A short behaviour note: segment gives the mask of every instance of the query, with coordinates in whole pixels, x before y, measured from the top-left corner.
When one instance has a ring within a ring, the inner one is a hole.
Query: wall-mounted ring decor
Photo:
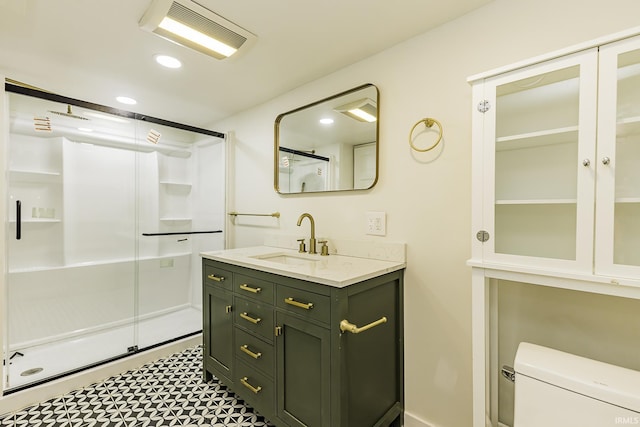
[[[419,152],[426,152],[431,150],[437,146],[440,142],[442,138],[443,134],[443,129],[441,124],[438,120],[431,118],[424,118],[415,123],[411,129],[409,136],[409,143],[412,149]],[[427,128],[431,128],[435,123],[439,129],[437,141],[430,146],[426,148],[422,149],[415,146],[413,142],[413,134],[417,126],[423,122]]]

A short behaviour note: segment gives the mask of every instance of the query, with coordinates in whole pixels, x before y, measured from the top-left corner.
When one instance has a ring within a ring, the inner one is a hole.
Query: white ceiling
[[[174,44],[140,29],[137,24],[152,0],[0,0],[0,74],[62,95],[201,127],[266,101],[304,84],[392,46],[492,1],[490,0],[326,0],[312,2],[303,0],[198,0],[199,3],[258,36],[257,42],[236,58],[217,60]],[[162,69],[153,60],[153,54],[164,53],[178,57],[184,64],[180,70]],[[120,105],[113,99],[118,95],[127,95],[137,99],[139,104],[131,108]],[[364,75],[362,83],[369,82]]]

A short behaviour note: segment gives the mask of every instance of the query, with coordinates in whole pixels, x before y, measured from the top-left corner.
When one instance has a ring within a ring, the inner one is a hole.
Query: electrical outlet
[[[386,236],[386,212],[366,212],[366,234],[373,235]]]

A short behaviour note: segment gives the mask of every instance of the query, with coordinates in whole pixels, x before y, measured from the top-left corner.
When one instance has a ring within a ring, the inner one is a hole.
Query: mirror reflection
[[[371,84],[367,84],[282,114],[275,119],[275,165],[274,184],[276,191],[283,194],[370,189],[377,182],[378,162],[378,111],[379,93],[377,87]]]

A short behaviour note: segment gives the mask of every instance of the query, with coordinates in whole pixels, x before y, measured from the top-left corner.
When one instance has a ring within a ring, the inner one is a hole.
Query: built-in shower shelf
[[[24,181],[29,182],[48,181],[46,182],[59,180],[61,176],[61,172],[57,172],[38,170],[34,170],[10,169],[10,179],[13,181]]]
[[[187,188],[191,188],[193,184],[186,182],[166,181],[160,181],[161,186],[162,185],[180,187]]]
[[[21,222],[22,224],[29,223],[33,223],[31,224],[38,223],[58,223],[63,222],[59,219],[51,218],[31,218],[27,219],[22,219]],[[11,220],[8,222],[12,223],[16,223],[16,220]]]
[[[171,253],[163,254],[161,258],[171,258],[186,257],[190,257],[192,254],[192,252],[175,252]]]
[[[36,267],[16,268],[9,269],[8,274],[20,274],[47,271],[58,270],[89,269],[100,266],[111,266],[119,264],[124,264],[136,262],[152,262],[156,260],[160,261],[173,258],[189,257],[193,254],[190,252],[176,252],[172,253],[155,256],[141,256],[137,258],[133,257],[117,259],[112,259],[88,262],[82,262],[66,264],[50,265],[41,265]]]

